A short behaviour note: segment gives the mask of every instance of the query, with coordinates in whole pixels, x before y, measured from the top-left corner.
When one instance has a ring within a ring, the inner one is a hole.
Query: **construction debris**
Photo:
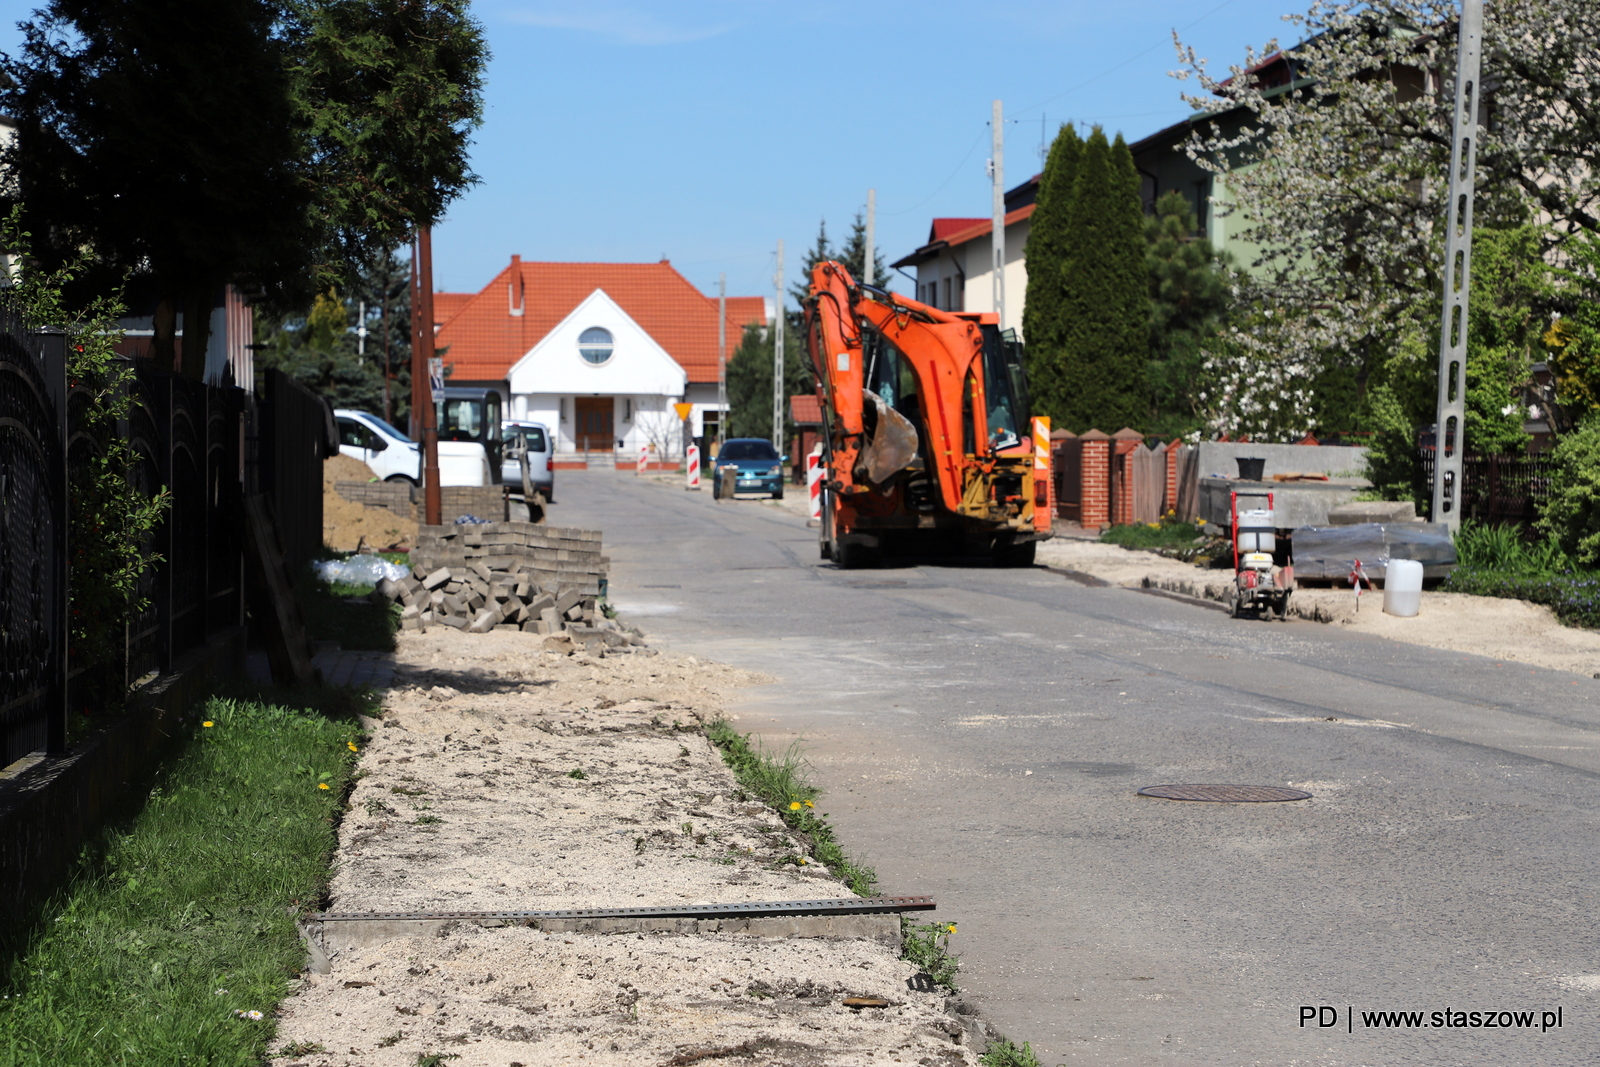
[[[379,581],[373,596],[402,605],[402,628],[426,630],[431,625],[448,626],[471,633],[514,630],[541,635],[547,650],[603,655],[608,651],[631,651],[645,644],[641,630],[624,627],[606,615],[603,605],[608,558],[601,554],[601,532],[558,528],[524,522],[493,522],[420,527],[410,575],[402,579]]]

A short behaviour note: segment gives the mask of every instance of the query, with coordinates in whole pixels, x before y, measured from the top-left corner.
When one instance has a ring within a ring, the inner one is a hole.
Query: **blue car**
[[[724,466],[738,468],[733,489],[735,493],[766,493],[776,500],[783,497],[784,476],[783,469],[784,458],[766,439],[736,438],[724,442],[714,462],[713,493],[720,495]]]

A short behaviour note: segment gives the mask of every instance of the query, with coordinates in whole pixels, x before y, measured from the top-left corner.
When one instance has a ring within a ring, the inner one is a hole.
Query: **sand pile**
[[[345,816],[329,911],[429,913],[836,898],[851,895],[769,808],[746,798],[699,729],[733,688],[771,680],[689,656],[556,654],[534,634],[497,630],[479,635],[435,627],[401,633],[396,680],[361,758],[360,777]],[[673,929],[600,933],[448,920],[423,934],[354,939],[324,932],[330,973],[305,975],[298,992],[282,1004],[273,1049],[324,1049],[274,1058],[275,1067],[409,1067],[442,1055],[455,1067],[482,1065],[769,1063],[825,1067],[879,1064],[975,1065],[976,1019],[948,1014],[946,996],[879,935],[763,936],[684,921]],[[849,997],[877,998],[884,1006],[851,1007]]]
[[[402,517],[387,509],[370,506],[345,499],[334,489],[337,481],[369,482],[375,479],[372,470],[360,461],[343,455],[338,455],[324,461],[323,486],[323,541],[334,549],[349,551],[357,548],[364,536],[367,547],[381,550],[394,545],[409,547],[415,544],[418,526],[415,520]]]

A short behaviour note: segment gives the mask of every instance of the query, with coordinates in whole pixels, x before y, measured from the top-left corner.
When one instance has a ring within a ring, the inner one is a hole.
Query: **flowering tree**
[[[1454,91],[1456,5],[1446,0],[1315,0],[1308,13],[1289,17],[1306,41],[1278,59],[1274,41],[1219,78],[1179,41],[1180,79],[1195,79],[1206,94],[1185,97],[1198,110],[1242,109],[1244,122],[1200,124],[1187,148],[1192,158],[1217,175],[1216,210],[1243,217],[1246,241],[1261,251],[1239,283],[1245,304],[1263,309],[1211,363],[1227,403],[1212,405],[1213,429],[1249,429],[1251,413],[1336,365],[1368,369],[1406,348],[1426,356],[1430,347],[1414,342],[1438,331],[1444,219]],[[1600,230],[1600,10],[1585,0],[1525,0],[1490,5],[1486,15],[1475,212],[1478,225],[1513,227],[1536,219],[1545,257],[1580,233]],[[1282,428],[1286,434],[1315,427],[1317,411],[1305,408]],[[1291,77],[1275,86],[1259,75],[1269,59]],[[1264,382],[1274,395],[1264,399],[1254,391]]]

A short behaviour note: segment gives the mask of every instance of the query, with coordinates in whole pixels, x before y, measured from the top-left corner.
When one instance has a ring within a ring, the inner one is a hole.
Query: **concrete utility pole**
[[[772,441],[775,448],[782,452],[784,387],[784,242],[780,238],[777,243],[777,269],[775,275],[776,304],[775,309],[773,421],[772,428]]]
[[[864,284],[871,285],[875,283],[875,189],[868,189],[865,225],[865,249],[863,265],[863,276],[861,280]]]
[[[718,339],[719,371],[717,400],[718,410],[717,435],[716,440],[720,448],[720,444],[725,438],[725,425],[727,417],[726,376],[726,275],[722,272],[719,276],[718,321]]]
[[[993,151],[991,170],[992,181],[993,227],[992,239],[994,280],[993,291],[994,306],[1001,330],[1005,329],[1005,290],[1004,277],[1005,255],[1005,213],[1003,150],[1003,116],[1002,101],[994,100],[992,113]]]
[[[1459,528],[1464,446],[1464,404],[1470,282],[1477,118],[1479,108],[1483,13],[1482,0],[1463,0],[1458,43],[1457,76],[1447,211],[1447,241],[1445,250],[1444,295],[1439,354],[1437,414],[1431,520],[1446,523],[1452,533]]]

